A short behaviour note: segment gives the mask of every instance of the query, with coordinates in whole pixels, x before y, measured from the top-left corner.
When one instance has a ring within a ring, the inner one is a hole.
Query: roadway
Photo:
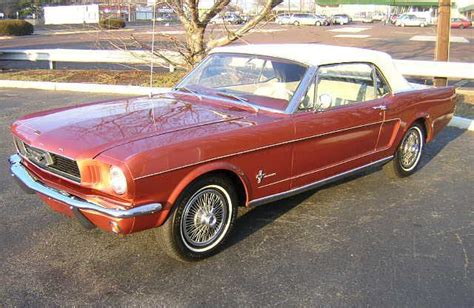
[[[0,207],[2,220],[0,234],[0,306],[80,306],[84,305],[130,306],[389,306],[474,307],[474,212],[472,208],[474,171],[474,133],[451,128],[445,129],[426,149],[419,171],[411,177],[396,181],[390,180],[378,169],[328,187],[250,210],[241,210],[235,230],[223,252],[199,263],[181,264],[168,258],[155,242],[155,229],[120,238],[97,230],[86,231],[77,223],[51,211],[35,196],[24,194],[9,177],[7,158],[14,150],[9,133],[9,124],[21,115],[40,110],[115,97],[108,95],[9,89],[0,89],[0,175]]]

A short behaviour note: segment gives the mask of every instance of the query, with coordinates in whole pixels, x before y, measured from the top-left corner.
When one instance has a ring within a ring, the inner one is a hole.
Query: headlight
[[[127,181],[125,176],[123,172],[119,167],[113,166],[110,169],[110,180],[111,186],[115,193],[120,195],[125,193],[127,189]]]

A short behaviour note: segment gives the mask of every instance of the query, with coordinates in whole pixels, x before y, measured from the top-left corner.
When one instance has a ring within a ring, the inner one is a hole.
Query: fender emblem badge
[[[260,184],[263,180],[264,178],[271,177],[276,175],[276,173],[266,174],[263,170],[259,170],[259,171],[256,176],[257,183]]]
[[[257,183],[260,184],[264,178],[265,176],[265,174],[263,170],[259,170],[259,171],[256,176]]]

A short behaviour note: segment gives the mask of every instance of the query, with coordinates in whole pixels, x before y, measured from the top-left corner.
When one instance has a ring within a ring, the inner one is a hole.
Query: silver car
[[[408,26],[413,26],[424,27],[428,25],[428,24],[425,18],[421,18],[416,16],[417,15],[402,15],[402,16],[398,18],[395,24],[397,26],[403,27]]]
[[[292,15],[290,14],[280,14],[276,16],[275,21],[277,23],[281,25],[290,24],[290,19]]]
[[[324,17],[319,15],[307,13],[297,13],[299,14],[294,14],[290,17],[289,22],[289,24],[292,24],[296,26],[303,25],[315,25],[317,26],[328,25],[328,20]]]

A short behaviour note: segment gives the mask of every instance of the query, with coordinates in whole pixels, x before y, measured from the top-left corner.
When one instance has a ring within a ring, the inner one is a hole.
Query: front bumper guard
[[[105,208],[97,204],[92,203],[69,194],[47,186],[33,178],[21,163],[21,158],[17,153],[9,158],[10,168],[11,173],[23,190],[29,193],[37,192],[51,198],[66,204],[70,207],[76,216],[76,217],[80,214],[78,218],[82,218],[86,219],[78,210],[88,210],[100,213],[118,219],[147,215],[155,213],[162,209],[162,205],[159,203],[152,203],[128,209],[115,209]],[[80,222],[84,225],[85,221]]]

